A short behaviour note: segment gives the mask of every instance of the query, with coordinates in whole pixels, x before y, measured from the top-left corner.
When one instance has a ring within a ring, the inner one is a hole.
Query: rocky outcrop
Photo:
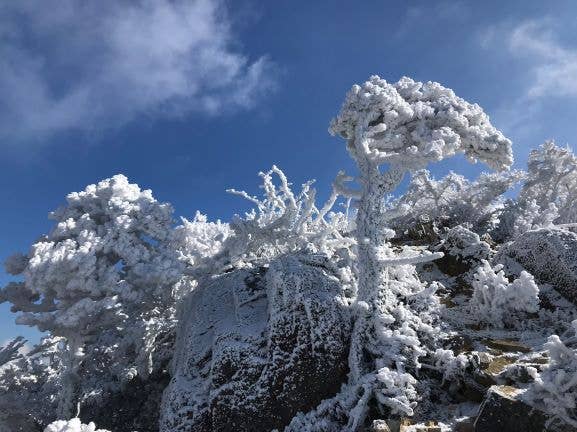
[[[550,284],[567,299],[577,304],[577,234],[566,230],[558,229],[540,229],[526,232],[513,242],[503,248],[496,260],[501,261],[511,258],[520,264],[540,282]]]
[[[258,270],[237,270],[220,276],[194,290],[184,306],[172,371],[173,377],[164,395],[161,417],[161,431],[230,432],[282,430],[298,412],[306,412],[314,408],[323,400],[336,394],[346,378],[350,323],[349,310],[339,282],[326,258],[318,255],[284,256],[272,262],[269,267]]]
[[[497,431],[518,432],[541,432],[545,431],[558,432],[577,432],[577,429],[557,418],[553,419],[542,411],[528,404],[521,399],[522,391],[514,387],[506,386],[492,386],[489,390],[481,406],[476,420],[474,424],[475,432],[493,432]]]

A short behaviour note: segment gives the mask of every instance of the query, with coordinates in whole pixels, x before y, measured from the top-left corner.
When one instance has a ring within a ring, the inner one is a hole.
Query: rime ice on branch
[[[387,241],[395,234],[386,226],[391,217],[385,210],[384,197],[394,191],[406,173],[426,167],[430,163],[462,152],[471,161],[480,160],[496,170],[507,169],[513,162],[511,142],[489,122],[489,118],[478,105],[469,103],[455,95],[453,91],[433,82],[421,83],[405,77],[392,85],[377,76],[373,76],[362,85],[354,85],[347,95],[339,114],[331,123],[329,131],[347,140],[347,149],[358,166],[357,190],[344,184],[352,179],[340,172],[334,187],[340,194],[357,199],[358,210],[356,223],[358,292],[357,301],[358,311],[352,341],[350,358],[351,378],[356,383],[369,375],[383,378],[380,392],[374,392],[377,399],[391,410],[411,415],[414,397],[413,385],[406,372],[406,365],[415,364],[418,368],[418,357],[425,354],[419,346],[419,329],[411,327],[410,319],[399,315],[404,303],[398,298],[414,296],[413,288],[403,287],[415,283],[407,273],[410,269],[395,266],[395,253]],[[400,261],[399,265],[434,259],[436,255]],[[404,393],[395,388],[395,382],[403,383]]]
[[[9,342],[4,346],[0,347],[0,367],[5,364],[9,362],[18,358],[20,349],[24,347],[27,341],[22,337],[17,337]]]
[[[314,181],[306,182],[299,193],[294,192],[284,172],[274,165],[270,171],[258,173],[262,179],[263,198],[259,198],[231,188],[227,192],[243,197],[253,203],[257,207],[243,218],[236,215],[230,225],[233,234],[226,243],[230,260],[237,266],[268,260],[282,254],[305,250],[325,253],[330,256],[339,248],[349,246],[351,242],[341,234],[348,229],[347,220],[344,214],[331,212],[338,195],[336,188],[323,206],[318,208],[315,201],[316,191],[312,186]]]

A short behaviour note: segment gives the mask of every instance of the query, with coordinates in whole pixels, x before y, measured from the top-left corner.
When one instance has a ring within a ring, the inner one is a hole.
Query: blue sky
[[[320,197],[324,198],[338,169],[352,169],[343,142],[327,134],[327,127],[351,85],[377,74],[392,82],[406,75],[418,80],[434,80],[454,89],[458,95],[485,108],[495,125],[513,140],[518,165],[523,167],[529,150],[551,137],[561,144],[575,144],[577,137],[577,3],[573,1],[360,1],[199,1],[171,0],[82,2],[78,0],[24,0],[0,4],[0,198],[2,203],[0,255],[2,261],[14,251],[26,251],[32,242],[52,227],[46,215],[62,203],[66,194],[121,172],[143,187],[152,189],[157,199],[173,203],[177,216],[192,217],[197,209],[214,218],[225,219],[249,209],[241,199],[224,193],[229,186],[257,193],[258,172],[277,163],[296,185],[315,177]],[[35,339],[35,331],[14,326],[7,305],[0,305],[0,342],[19,333]],[[484,167],[468,165],[460,157],[432,167],[438,176],[451,169],[475,177]],[[2,273],[0,284],[11,279]]]

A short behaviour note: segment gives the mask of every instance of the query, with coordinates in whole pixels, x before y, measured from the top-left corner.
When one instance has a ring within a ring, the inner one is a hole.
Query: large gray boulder
[[[348,372],[347,361],[351,322],[348,306],[341,286],[326,258],[318,255],[283,256],[272,262],[269,267],[256,270],[237,270],[220,276],[193,291],[184,306],[172,371],[172,379],[164,394],[161,413],[160,430],[164,432],[190,431],[201,432],[282,430],[298,412],[306,412],[314,408],[323,400],[337,393]]]
[[[517,432],[577,432],[577,429],[560,419],[551,417],[546,413],[526,403],[522,398],[523,392],[519,389],[508,386],[496,386],[491,387],[488,391],[484,400],[479,409],[479,412],[474,424],[474,428],[475,432],[494,432],[498,431]]]
[[[508,257],[512,258],[520,264],[540,282],[550,284],[567,299],[577,304],[577,234],[566,230],[554,229],[541,229],[527,232],[523,234],[513,242],[503,248],[496,260],[501,261]]]

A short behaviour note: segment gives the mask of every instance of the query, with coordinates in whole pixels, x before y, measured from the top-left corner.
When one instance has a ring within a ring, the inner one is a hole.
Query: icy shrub
[[[539,289],[532,275],[524,271],[513,282],[509,282],[503,270],[503,265],[499,264],[493,267],[484,259],[482,265],[477,269],[472,283],[474,290],[470,303],[471,312],[478,321],[497,327],[501,327],[518,322],[520,314],[537,312],[539,308]]]
[[[61,390],[62,364],[58,345],[62,338],[54,337],[46,337],[30,351],[14,357],[0,368],[0,425],[6,426],[9,431],[16,430],[33,430],[39,424],[44,424],[53,419],[56,406],[56,395]]]
[[[513,225],[513,233],[512,237],[515,238],[528,231],[543,228],[549,228],[554,226],[554,222],[559,216],[558,210],[554,203],[549,203],[547,207],[542,208],[538,206],[536,200],[532,200],[525,203],[518,211],[518,216]]]
[[[550,358],[549,366],[540,373],[535,373],[535,381],[525,396],[527,400],[543,409],[554,417],[561,418],[573,426],[577,426],[577,350],[575,346],[577,342],[577,319],[572,324],[573,336],[563,341],[558,335],[551,335],[545,345]]]
[[[543,228],[549,228],[556,224],[560,225],[577,223],[577,212],[574,204],[577,199],[577,158],[569,148],[562,148],[555,145],[553,141],[547,141],[538,149],[531,151],[528,162],[528,170],[519,195],[515,201],[509,200],[499,216],[499,223],[494,232],[496,238],[502,241],[515,238],[528,231]]]
[[[554,228],[554,222],[559,216],[558,209],[554,203],[550,203],[546,206],[539,206],[536,200],[532,199],[527,201],[507,201],[504,207],[501,211],[498,217],[499,222],[495,228],[491,231],[491,235],[499,241],[503,242],[509,240],[514,240],[526,232],[543,228]]]
[[[450,382],[459,380],[465,373],[465,369],[469,364],[469,360],[466,355],[462,354],[455,355],[452,350],[441,349],[437,349],[433,355],[434,361],[434,365],[443,375],[443,382],[448,381]]]
[[[80,418],[74,418],[68,421],[64,420],[59,420],[52,423],[45,428],[43,432],[111,432],[106,430],[102,429],[97,430],[95,424],[91,422],[88,424],[82,424]]]

